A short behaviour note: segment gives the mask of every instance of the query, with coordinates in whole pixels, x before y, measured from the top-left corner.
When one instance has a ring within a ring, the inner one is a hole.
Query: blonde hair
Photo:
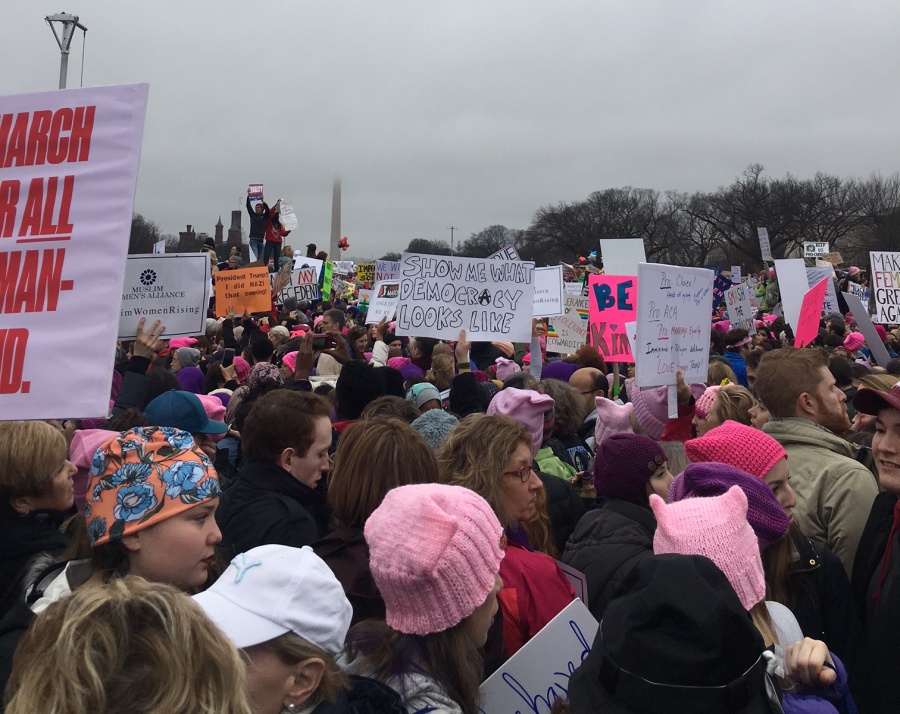
[[[280,636],[266,642],[244,649],[252,656],[253,650],[266,650],[276,655],[282,663],[289,666],[297,664],[307,659],[316,658],[322,660],[325,666],[322,678],[311,699],[317,703],[323,701],[331,703],[336,702],[341,690],[350,688],[349,678],[338,665],[333,655],[319,648],[293,632],[288,632]]]
[[[432,357],[432,366],[425,374],[425,379],[436,387],[439,391],[443,391],[449,388],[450,382],[454,375],[454,357],[448,354],[439,354]]]
[[[502,484],[502,474],[513,454],[520,444],[526,445],[531,453],[532,441],[530,432],[522,423],[503,415],[473,414],[465,418],[449,434],[438,453],[437,460],[443,482],[467,487],[480,495],[490,504],[503,526],[516,526],[516,521],[507,511]]]
[[[889,392],[894,385],[899,381],[897,375],[877,374],[868,374],[859,378],[859,386],[885,392]]]
[[[25,496],[37,497],[43,495],[49,488],[54,477],[65,464],[67,448],[65,439],[57,429],[44,421],[0,421],[0,515],[11,510],[10,500]]]
[[[245,669],[238,651],[190,598],[173,587],[132,576],[114,580],[103,586],[85,586],[54,604],[35,619],[16,650],[11,677],[7,689],[7,714],[90,712],[98,714],[221,714],[252,714],[245,690]]]
[[[723,381],[727,379],[731,383],[737,383],[737,378],[731,366],[726,362],[718,360],[709,361],[708,370],[707,386],[711,386],[722,385]]]
[[[753,396],[748,389],[740,385],[734,384],[729,384],[724,386],[718,391],[711,410],[714,414],[718,423],[723,423],[727,420],[732,420],[748,426],[751,425],[749,410],[757,404],[757,400]]]

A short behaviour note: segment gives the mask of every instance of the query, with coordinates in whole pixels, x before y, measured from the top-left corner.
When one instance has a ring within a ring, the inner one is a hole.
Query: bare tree
[[[157,223],[148,220],[138,213],[134,213],[132,219],[131,229],[128,252],[130,254],[148,254],[153,252],[153,245],[163,238],[160,229]]]

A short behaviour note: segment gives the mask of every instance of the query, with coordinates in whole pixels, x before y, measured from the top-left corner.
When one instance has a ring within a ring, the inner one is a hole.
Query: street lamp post
[[[61,51],[61,57],[59,87],[61,89],[66,88],[68,61],[69,51],[73,35],[76,28],[86,32],[88,29],[79,22],[79,17],[64,12],[53,15],[46,16],[45,20],[51,28]],[[62,31],[58,34],[54,22],[58,22],[62,24]]]

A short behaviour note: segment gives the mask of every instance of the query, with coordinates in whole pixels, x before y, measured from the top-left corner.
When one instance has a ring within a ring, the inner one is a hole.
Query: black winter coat
[[[543,484],[547,499],[547,509],[551,524],[551,536],[557,551],[561,553],[565,547],[567,541],[585,512],[585,507],[579,494],[571,484],[556,476],[537,472]]]
[[[311,545],[327,533],[330,514],[324,495],[296,481],[290,473],[274,463],[245,462],[236,481],[221,497],[216,519],[223,536],[222,545],[229,558],[259,545],[278,544],[296,547]]]
[[[59,529],[68,514],[63,512],[43,510],[24,515],[18,515],[0,519],[0,543],[4,544],[0,552],[0,618],[4,615],[21,596],[21,587],[28,564],[39,553],[46,552],[54,556],[60,556],[70,541]]]
[[[631,569],[643,559],[653,557],[653,537],[657,526],[652,510],[621,500],[608,498],[600,508],[591,511],[581,519],[565,548],[560,560],[584,573],[587,581],[589,611],[600,621],[608,604],[615,596]]]
[[[893,522],[893,511],[898,499],[892,492],[882,492],[876,497],[861,537],[855,558],[851,582],[853,594],[863,625],[865,644],[864,660],[853,680],[853,692],[860,710],[865,714],[896,714],[900,709],[900,614],[900,543],[894,542],[891,566],[886,574],[878,606],[873,601],[874,590],[879,580],[880,568]]]

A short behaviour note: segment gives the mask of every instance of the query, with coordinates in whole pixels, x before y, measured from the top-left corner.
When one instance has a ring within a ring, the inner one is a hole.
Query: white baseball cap
[[[209,617],[238,648],[244,648],[271,640],[288,632],[292,632],[325,651],[336,655],[341,651],[351,622],[352,608],[340,583],[326,563],[317,556],[309,546],[298,548],[272,544],[257,547],[236,556],[218,580],[206,591],[192,596]]]

